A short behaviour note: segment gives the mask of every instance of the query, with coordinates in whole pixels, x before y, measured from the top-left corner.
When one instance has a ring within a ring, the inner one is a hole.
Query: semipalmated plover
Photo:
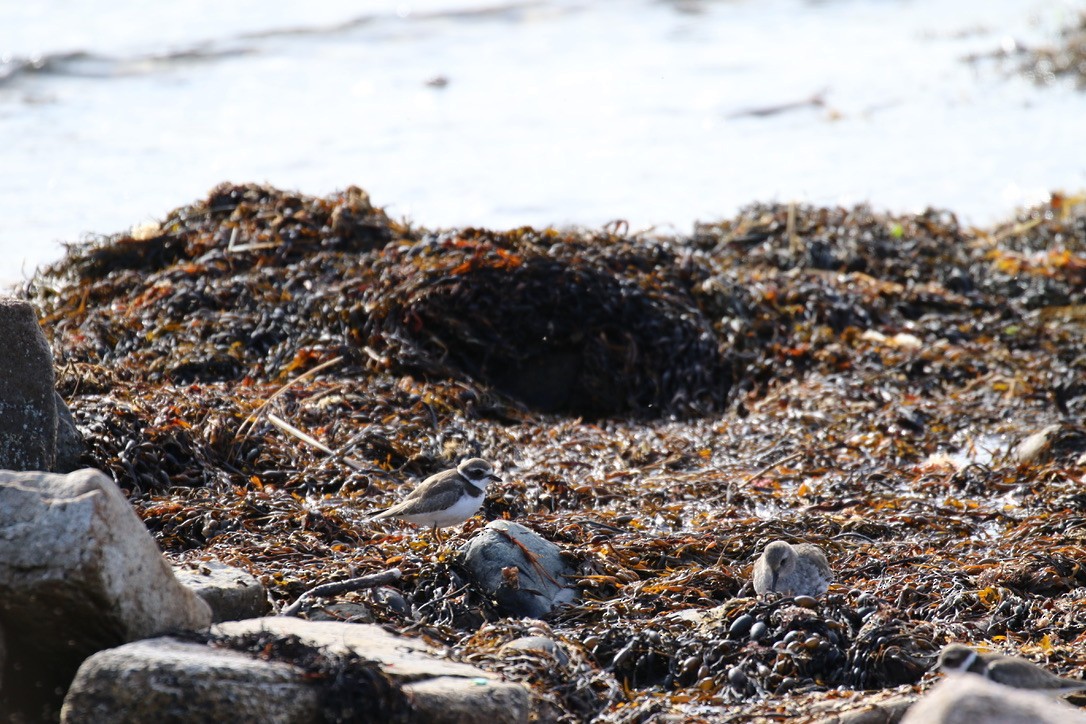
[[[787,595],[796,596],[804,595],[814,597],[824,594],[833,578],[833,573],[822,550],[815,545],[804,543],[793,545],[783,541],[774,541],[768,545],[755,563],[753,571],[753,582],[756,593],[777,592]]]
[[[983,676],[994,682],[1016,688],[1040,692],[1059,697],[1078,691],[1086,690],[1086,681],[1063,678],[1025,659],[994,653],[980,653],[967,646],[956,642],[943,647],[938,660],[939,669],[947,673],[962,673],[969,672]]]
[[[401,502],[373,516],[368,520],[373,521],[388,518],[398,518],[417,525],[432,527],[436,537],[438,528],[452,526],[462,523],[475,514],[482,504],[487,486],[491,480],[500,481],[500,477],[495,474],[490,463],[480,458],[472,458],[463,461],[456,468],[443,471],[427,478]]]

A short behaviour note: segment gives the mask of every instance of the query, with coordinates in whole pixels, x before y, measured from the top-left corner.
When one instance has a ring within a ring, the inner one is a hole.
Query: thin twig
[[[805,455],[807,451],[798,451],[779,460],[751,474],[743,481],[744,485],[761,476],[782,465]],[[731,505],[734,492],[734,480],[729,482],[728,490],[726,498],[726,504]]]
[[[367,466],[353,458],[346,456],[341,456],[332,449],[320,441],[275,415],[270,412],[267,416],[268,421],[281,430],[291,435],[337,459],[341,459],[348,466],[357,471],[365,471]]]
[[[305,592],[293,603],[284,609],[279,615],[284,616],[297,616],[305,606],[315,598],[336,596],[341,594],[384,585],[399,580],[402,576],[402,571],[397,567],[381,572],[361,577],[319,585]]]
[[[618,534],[629,533],[629,529],[625,529],[599,521],[585,518],[578,518],[570,522],[590,527],[594,527]]]
[[[796,234],[796,204],[793,200],[788,206],[786,222],[786,233],[790,250],[795,253],[801,250],[802,246],[798,236]]]
[[[325,369],[341,362],[343,357],[339,356],[318,365],[310,369],[287,382],[269,397],[255,410],[246,419],[239,428],[235,438],[239,438],[244,436],[247,424],[250,428],[255,423],[262,411],[276,399],[287,391],[291,387],[302,380],[312,376]]]
[[[239,227],[235,226],[232,231],[225,253],[227,254],[245,251],[277,248],[282,245],[277,242],[257,242],[245,244],[236,244],[239,233]]]

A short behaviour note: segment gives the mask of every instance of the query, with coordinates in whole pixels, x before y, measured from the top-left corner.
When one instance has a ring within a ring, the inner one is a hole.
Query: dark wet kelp
[[[799,721],[932,682],[928,667],[943,642],[961,640],[1019,652],[1072,676],[1086,664],[1086,500],[1081,491],[1086,464],[1086,208],[1063,195],[991,229],[964,228],[949,211],[890,216],[869,209],[755,205],[682,238],[629,234],[620,225],[601,230],[426,230],[390,219],[357,188],[323,200],[256,186],[224,186],[153,227],[78,247],[27,286],[58,359],[58,384],[90,446],[84,461],[115,476],[164,550],[178,560],[214,556],[260,575],[281,607],[320,583],[400,569],[395,584],[344,594],[384,625],[446,644],[453,655],[527,682],[540,694],[545,718],[636,722],[660,713],[716,721],[787,717]],[[492,487],[481,518],[513,517],[565,549],[581,599],[543,622],[508,622],[472,587],[455,551],[483,522],[473,519],[443,547],[422,530],[365,520],[425,477],[471,455],[498,462],[504,481]],[[816,543],[825,550],[838,580],[823,599],[756,599],[749,583],[750,563],[775,539]],[[544,630],[569,656],[559,665],[537,652],[501,649],[515,638]],[[271,413],[321,441],[332,454],[301,442],[268,422]]]

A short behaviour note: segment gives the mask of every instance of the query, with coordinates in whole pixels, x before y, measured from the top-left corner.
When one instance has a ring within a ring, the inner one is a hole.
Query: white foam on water
[[[200,197],[220,181],[261,182],[320,195],[357,183],[378,203],[425,226],[597,225],[623,217],[634,230],[652,226],[685,234],[696,220],[722,219],[752,201],[871,202],[877,207],[906,213],[931,205],[952,209],[966,222],[989,223],[1052,190],[1086,187],[1086,167],[1074,149],[1086,147],[1086,96],[1065,83],[1043,89],[990,63],[970,64],[962,58],[1012,44],[1049,42],[1077,10],[1068,0],[757,1],[545,0],[538,2],[261,2],[42,0],[0,4],[0,69],[36,57],[53,59],[50,72],[18,73],[0,86],[0,280],[12,281],[61,256],[60,243],[145,223]],[[440,75],[444,88],[426,83]]]

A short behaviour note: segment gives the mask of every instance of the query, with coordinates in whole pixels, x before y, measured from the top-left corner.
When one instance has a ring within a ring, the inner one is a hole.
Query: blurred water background
[[[988,57],[1002,49],[1051,43],[1085,5],[1067,0],[600,0],[369,2],[341,0],[161,0],[37,0],[0,5],[0,282],[14,282],[62,255],[62,244],[139,225],[200,197],[221,181],[261,182],[320,196],[356,183],[392,214],[432,228],[454,226],[589,225],[625,218],[632,228],[687,233],[696,220],[714,221],[753,201],[869,202],[881,209],[904,212],[931,206],[951,209],[965,223],[988,224],[1058,188],[1073,192],[1086,186],[1086,96],[1067,81],[1041,87]]]

